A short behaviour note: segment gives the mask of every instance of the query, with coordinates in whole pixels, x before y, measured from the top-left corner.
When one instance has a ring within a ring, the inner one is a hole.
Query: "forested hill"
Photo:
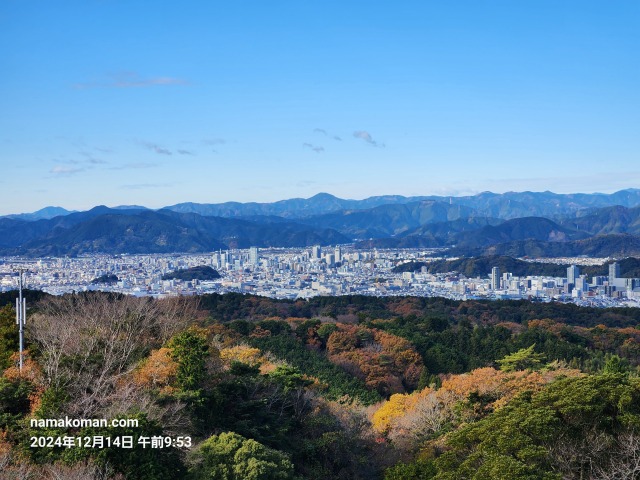
[[[427,273],[440,273],[457,272],[470,278],[479,277],[485,277],[490,274],[492,267],[498,267],[501,272],[509,272],[516,276],[539,276],[566,277],[567,267],[570,265],[563,265],[552,263],[525,261],[507,256],[482,256],[480,257],[461,258],[453,260],[439,260],[431,262],[423,262],[413,261],[400,264],[392,270],[397,273],[406,272],[420,272],[424,266]],[[620,276],[628,278],[640,278],[640,258],[630,257],[618,261],[620,268]],[[590,277],[608,275],[608,267],[614,260],[610,260],[602,265],[586,266],[580,266],[580,272]]]
[[[0,411],[2,478],[73,478],[110,480],[237,479],[445,479],[484,478],[533,479],[636,478],[638,430],[640,423],[640,309],[594,309],[554,303],[459,301],[436,298],[317,297],[310,300],[290,301],[235,294],[154,300],[96,292],[59,296],[29,294],[24,370],[18,371],[13,291],[0,299]],[[135,418],[138,427],[33,427],[31,420],[63,418]],[[132,447],[120,448],[120,439],[105,448],[85,448],[73,442],[63,446],[63,438],[132,438]],[[163,438],[163,448],[149,448],[151,438]],[[588,439],[599,439],[597,450]]]
[[[392,271],[397,273],[406,272],[420,272],[424,266],[427,273],[440,273],[457,272],[470,278],[487,276],[493,267],[499,267],[501,272],[509,272],[517,276],[524,276],[535,275],[557,277],[565,276],[567,266],[537,262],[528,262],[506,256],[482,256],[484,257],[461,258],[453,260],[439,260],[431,262],[406,262],[395,267]]]
[[[200,308],[208,312],[212,319],[224,322],[249,319],[262,320],[274,317],[285,318],[291,317],[300,318],[328,317],[343,323],[356,323],[361,321],[379,319],[393,319],[400,316],[412,315],[416,317],[441,317],[454,323],[464,322],[499,323],[505,321],[519,323],[524,323],[529,320],[544,318],[558,318],[569,324],[591,327],[601,324],[618,327],[634,326],[640,324],[640,308],[616,308],[604,309],[588,307],[580,307],[573,304],[557,303],[537,303],[524,300],[502,300],[498,301],[480,300],[459,301],[436,297],[378,297],[364,296],[314,297],[307,300],[282,300],[236,293],[226,294],[208,294],[200,297]]]
[[[613,257],[640,256],[640,237],[626,234],[608,234],[606,235],[597,235],[586,239],[564,242],[555,242],[530,239],[513,241],[481,247],[455,247],[447,252],[452,256],[474,256],[501,255],[519,257],[567,257],[584,255],[594,257]]]
[[[210,266],[203,265],[184,269],[177,270],[166,274],[161,278],[164,280],[177,279],[185,281],[198,280],[214,280],[220,278],[220,274]]]

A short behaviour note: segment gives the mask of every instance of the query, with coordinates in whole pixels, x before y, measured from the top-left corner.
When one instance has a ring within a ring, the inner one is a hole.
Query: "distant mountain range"
[[[466,197],[421,197],[381,196],[360,200],[346,200],[324,193],[305,199],[292,199],[269,203],[238,203],[206,204],[184,203],[154,210],[139,206],[99,207],[83,212],[72,212],[59,207],[48,207],[32,213],[0,217],[0,255],[54,256],[93,253],[140,253],[205,252],[221,248],[274,247],[297,247],[355,242],[360,247],[452,247],[451,254],[545,256],[582,254],[599,255],[640,255],[640,189],[630,189],[610,194],[557,194],[549,192],[512,192],[497,194],[488,192]]]
[[[62,216],[67,215],[74,212],[65,209],[61,207],[53,206],[48,206],[37,211],[30,213],[25,213],[9,215],[0,218],[8,218],[24,220],[28,221],[32,221],[44,219],[49,219],[53,218],[57,216]]]
[[[444,203],[467,207],[473,210],[477,216],[507,219],[529,216],[541,216],[551,218],[568,215],[591,208],[598,208],[616,205],[631,207],[640,205],[640,189],[628,189],[609,194],[558,194],[550,192],[509,192],[501,194],[486,192],[471,196],[454,197],[444,196],[422,196],[406,197],[398,195],[376,196],[360,200],[349,200],[341,199],[327,193],[320,193],[307,199],[296,198],[269,203],[245,203],[231,202],[216,204],[183,203],[166,207],[174,211],[196,213],[207,216],[236,217],[250,215],[273,215],[290,218],[301,218],[343,211],[366,210],[385,205],[399,205],[427,201]]]
[[[165,210],[108,209],[102,205],[86,212],[75,213],[51,219],[30,222],[5,218],[0,220],[0,253],[7,255],[49,256],[76,255],[101,252],[108,253],[158,253],[181,252],[205,252],[223,248],[238,248],[278,246],[286,247],[348,243],[350,239],[334,230],[315,228],[287,221],[283,222],[262,224],[245,220],[217,217],[207,217],[191,213],[181,213]]]
[[[270,215],[288,218],[301,218],[343,211],[365,210],[384,205],[398,205],[426,201],[438,202],[469,207],[474,211],[477,216],[508,219],[529,216],[540,216],[550,218],[557,218],[578,212],[587,213],[592,209],[618,205],[630,208],[640,205],[640,189],[626,189],[610,194],[593,193],[559,194],[548,192],[508,192],[501,194],[484,192],[471,196],[417,196],[407,197],[399,195],[373,196],[362,200],[341,199],[327,193],[320,193],[307,199],[296,198],[267,203],[247,202],[249,203],[229,202],[214,204],[182,203],[162,208],[182,213],[195,213],[205,216],[236,217]],[[48,219],[73,212],[60,207],[47,207],[35,212],[6,216],[28,220]],[[114,209],[145,209],[139,206],[119,206]]]
[[[474,248],[455,247],[448,251],[449,256],[474,256],[503,255],[515,257],[568,257],[584,255],[595,257],[640,257],[640,237],[626,234],[613,234],[611,235],[598,235],[582,240],[563,242],[554,242],[526,239]]]

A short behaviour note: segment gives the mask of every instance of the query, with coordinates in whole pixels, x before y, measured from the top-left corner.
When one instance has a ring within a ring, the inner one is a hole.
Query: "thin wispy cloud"
[[[146,183],[144,184],[136,184],[122,185],[119,187],[120,189],[131,190],[152,189],[155,188],[168,188],[174,186],[174,184],[168,183],[162,183],[158,184],[150,183]]]
[[[81,82],[74,84],[73,87],[77,89],[104,88],[134,88],[160,86],[167,86],[186,85],[190,84],[187,80],[175,77],[164,76],[152,77],[142,77],[138,74],[134,72],[122,72],[117,74],[108,75],[107,79],[99,81]]]
[[[192,155],[190,156],[196,155],[191,151],[182,149],[178,149],[177,152],[178,154],[183,155]]]
[[[137,141],[136,143],[141,146],[158,154],[163,155],[172,155],[171,151],[157,144],[149,142],[143,141]]]
[[[133,163],[124,164],[126,168],[139,169],[152,168],[157,166],[159,164],[155,163],[139,162],[135,162]]]
[[[86,158],[87,159],[82,161],[83,163],[87,163],[93,165],[103,165],[108,163],[107,161],[95,157],[91,154],[87,152],[83,151],[82,151],[78,153]]]
[[[336,135],[334,135],[330,134],[327,130],[320,128],[316,128],[312,131],[315,133],[317,133],[321,134],[325,136],[329,136],[334,140],[338,141],[342,141],[342,138]]]
[[[90,170],[99,165],[103,165],[109,163],[101,159],[96,158],[86,152],[82,151],[77,154],[85,158],[80,159],[76,158],[67,159],[63,158],[56,158],[52,160],[56,165],[49,172],[58,175],[68,175],[81,172],[80,171]]]
[[[103,165],[108,163],[107,161],[100,159],[94,158],[90,158],[86,161],[89,163],[95,165]]]
[[[202,139],[202,143],[209,146],[225,144],[227,140],[220,138],[212,138],[203,140]]]
[[[316,146],[310,143],[306,143],[306,142],[302,144],[304,148],[307,148],[317,153],[321,153],[325,151],[324,147],[320,146]]]
[[[48,172],[51,174],[58,177],[71,176],[84,171],[86,169],[67,165],[56,165]]]
[[[137,169],[144,169],[156,167],[159,165],[157,163],[139,162],[132,162],[134,163],[129,163],[117,166],[111,167],[111,170],[116,170]]]
[[[378,142],[374,140],[370,133],[366,131],[354,131],[353,136],[354,137],[360,139],[373,146],[378,147],[384,148],[385,145]]]

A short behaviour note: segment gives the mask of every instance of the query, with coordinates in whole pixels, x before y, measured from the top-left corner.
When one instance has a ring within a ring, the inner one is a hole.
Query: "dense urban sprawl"
[[[161,297],[210,293],[241,292],[277,298],[307,298],[320,295],[425,296],[439,296],[454,299],[528,299],[540,301],[563,301],[592,306],[640,306],[640,279],[621,278],[616,263],[609,268],[609,275],[588,278],[580,273],[580,266],[602,264],[609,259],[587,258],[537,259],[542,262],[569,264],[566,277],[527,276],[519,277],[495,267],[483,277],[469,278],[455,272],[432,274],[424,267],[418,272],[393,273],[393,267],[411,261],[429,262],[437,259],[438,250],[416,249],[384,249],[362,250],[347,246],[276,249],[259,249],[255,247],[202,254],[90,255],[73,258],[44,258],[34,259],[14,257],[0,259],[0,290],[5,291],[15,289],[18,281],[17,272],[24,269],[27,287],[55,294],[93,290],[115,291],[129,295]],[[162,280],[164,276],[174,271],[202,265],[211,266],[222,276],[214,280]],[[95,279],[108,275],[118,277],[113,283],[94,283]]]

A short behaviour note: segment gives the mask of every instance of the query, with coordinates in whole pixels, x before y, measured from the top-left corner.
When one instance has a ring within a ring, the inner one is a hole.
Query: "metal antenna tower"
[[[16,301],[16,322],[19,328],[19,369],[22,371],[24,359],[24,326],[26,322],[26,300],[23,296],[23,270],[19,269],[19,295]]]

